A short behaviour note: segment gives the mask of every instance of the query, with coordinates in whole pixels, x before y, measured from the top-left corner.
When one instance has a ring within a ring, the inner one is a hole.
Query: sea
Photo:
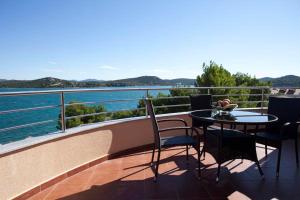
[[[51,134],[59,134],[60,131],[58,127],[60,110],[60,106],[55,108],[51,108],[39,110],[24,111],[20,111],[12,113],[0,113],[0,144],[2,145],[32,137],[36,137]],[[135,90],[133,91],[117,91],[95,92],[69,93],[65,93],[65,104],[72,102],[100,102],[112,100],[129,100],[131,101],[113,102],[102,103],[105,107],[107,111],[131,110],[137,108],[138,102],[140,98],[144,98],[147,92],[140,90]],[[38,95],[18,96],[0,96],[0,111],[4,111],[30,108],[46,106],[55,106],[60,105],[60,94],[36,94]],[[0,88],[0,92],[36,91],[51,90],[53,89],[36,88]],[[39,122],[49,120],[54,120],[53,122],[37,125],[10,130],[3,130],[3,129],[17,126],[21,126],[26,124]],[[164,90],[150,90],[148,94],[155,96],[159,93],[169,94],[169,89]],[[106,89],[137,88],[137,87],[100,87],[96,89]],[[169,88],[172,86],[143,86],[143,88],[149,88],[153,89],[162,88]],[[83,90],[88,88],[79,88]]]

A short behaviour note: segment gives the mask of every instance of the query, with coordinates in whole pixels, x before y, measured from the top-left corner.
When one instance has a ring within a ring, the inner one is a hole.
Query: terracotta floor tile
[[[55,184],[54,186],[52,186],[42,191],[35,195],[28,199],[31,200],[42,200],[46,198],[54,189],[56,186]]]
[[[194,149],[189,150],[190,154],[188,164],[186,160],[185,147],[181,148],[168,149],[161,152],[161,163],[159,167],[159,173],[157,182],[153,181],[154,173],[149,164],[152,151],[141,152],[124,156],[103,162],[79,173],[53,186],[30,198],[31,200],[44,199],[79,200],[84,199],[181,199],[270,199],[274,198],[281,199],[297,199],[300,195],[299,184],[300,186],[300,171],[295,164],[294,147],[290,142],[286,142],[282,154],[282,158],[280,174],[280,179],[276,178],[275,174],[277,158],[277,150],[269,148],[267,157],[265,157],[264,150],[264,146],[260,145],[257,149],[258,156],[260,163],[265,175],[265,179],[262,179],[254,162],[246,160],[242,163],[240,159],[222,164],[219,184],[215,182],[217,170],[217,165],[214,159],[210,154],[206,153],[205,160],[201,159],[201,176],[199,180],[197,177],[197,155]]]
[[[71,184],[59,183],[55,189],[45,198],[46,200],[64,198],[62,197],[66,197],[75,193],[82,192],[84,190],[83,185],[79,184]]]

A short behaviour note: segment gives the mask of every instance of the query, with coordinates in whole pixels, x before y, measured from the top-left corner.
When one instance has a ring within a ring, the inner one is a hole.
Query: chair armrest
[[[170,131],[175,130],[190,130],[193,128],[191,127],[173,127],[169,128],[165,128],[157,130],[160,132]]]
[[[169,128],[166,128],[157,130],[160,132],[163,132],[177,130],[184,130],[189,131],[187,130],[192,130],[192,132],[191,136],[193,136],[193,132],[196,132],[197,137],[200,137],[199,131],[195,128],[193,127],[173,127]]]
[[[157,120],[158,123],[164,122],[168,122],[175,121],[182,122],[187,128],[187,122],[185,120],[178,118],[168,118],[170,119],[165,119]]]

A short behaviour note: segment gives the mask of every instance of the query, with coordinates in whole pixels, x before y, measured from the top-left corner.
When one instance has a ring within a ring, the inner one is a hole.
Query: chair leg
[[[276,177],[279,177],[280,163],[281,158],[281,154],[282,144],[280,143],[279,147],[278,150],[279,148],[278,155],[277,164],[276,173]]]
[[[159,166],[160,158],[161,149],[159,147],[158,151],[158,155],[156,165],[155,174],[154,181],[158,180],[157,179],[158,174],[158,170]]]
[[[217,182],[219,182],[220,178],[220,172],[221,164],[218,164],[217,174],[216,181]]]
[[[150,165],[153,166],[154,157],[155,153],[155,145],[153,148],[151,161]]]
[[[186,145],[186,158],[187,164],[189,159],[189,154],[188,149],[189,151],[189,147],[190,146]]]
[[[202,153],[205,160],[206,143],[206,137],[207,127],[205,124],[203,127],[203,134],[204,132],[203,139],[203,145],[201,153],[202,156]]]
[[[242,151],[241,159],[241,163],[243,163],[244,159],[244,153]]]
[[[258,168],[259,172],[262,177],[263,178],[264,178],[264,174],[262,170],[258,161],[257,159],[255,162]]]
[[[198,161],[198,177],[199,179],[201,175],[200,162],[200,156],[201,158],[200,149],[200,145],[197,149]]]
[[[296,161],[297,167],[299,167],[299,163],[298,152],[298,139],[296,136],[295,141],[295,149]]]
[[[265,140],[265,154],[266,158],[268,154],[267,151],[267,140]]]
[[[204,154],[204,147],[202,147],[202,150],[200,152],[200,156],[201,158],[202,154]]]

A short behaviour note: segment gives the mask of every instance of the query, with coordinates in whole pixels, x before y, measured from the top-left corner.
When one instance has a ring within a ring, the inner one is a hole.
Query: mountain
[[[94,79],[88,79],[80,81],[72,80],[65,80],[51,77],[47,77],[39,79],[33,80],[10,80],[0,79],[0,88],[49,88],[86,87],[95,87],[116,86],[114,87],[123,86],[139,86],[156,85],[167,86],[188,85],[186,86],[194,85],[196,79],[177,78],[179,79],[161,79],[155,76],[142,76],[140,77],[122,79],[109,81],[105,81]],[[267,82],[271,82],[273,87],[300,87],[300,77],[293,75],[289,75],[280,77],[276,78],[266,77],[258,79],[261,81]]]
[[[43,78],[34,80],[7,80],[3,82],[0,82],[0,87],[21,88],[46,88],[69,87],[74,87],[76,86],[76,82],[63,80],[55,78],[49,77],[45,77],[47,78]]]
[[[124,79],[109,81],[108,81],[103,82],[109,86],[128,86],[145,85],[168,85],[163,80],[155,76],[142,76],[140,77]]]
[[[178,85],[178,84],[182,85],[186,85],[191,86],[189,85],[194,85],[195,79],[188,79],[184,78],[174,79],[161,79],[155,76],[142,76],[140,77],[132,78],[116,80],[112,81],[108,81],[102,82],[110,86],[127,86],[146,85]]]
[[[262,77],[264,78],[260,78],[259,80],[265,82],[271,81],[275,78],[269,77]]]
[[[92,79],[86,79],[84,80],[79,81],[81,82],[104,82],[104,80]]]
[[[275,87],[300,87],[300,78],[299,76],[291,75],[288,75],[284,76],[276,78],[266,77],[259,79],[261,81],[267,82],[271,82],[272,86]]]
[[[5,88],[55,88],[76,87],[94,87],[117,86],[135,86],[158,85],[169,85],[174,86],[178,84],[183,85],[193,85],[195,81],[194,79],[173,79],[167,80],[161,79],[155,76],[142,76],[140,77],[124,79],[109,81],[102,81],[93,79],[89,79],[81,81],[71,81],[50,77],[43,78],[34,80],[10,80],[0,81],[0,87]]]

